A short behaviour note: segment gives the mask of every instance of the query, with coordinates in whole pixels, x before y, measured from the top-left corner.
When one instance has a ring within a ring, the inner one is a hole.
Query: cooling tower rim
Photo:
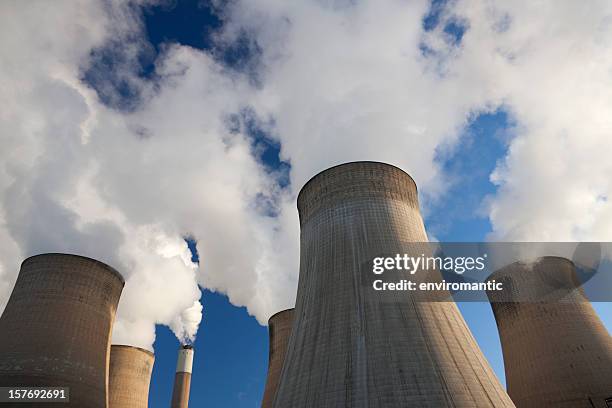
[[[111,344],[111,349],[113,348],[130,349],[139,351],[144,353],[152,357],[156,357],[155,356],[154,352],[151,351],[140,347],[122,344]]]
[[[398,170],[406,175],[411,181],[415,188],[415,190],[418,194],[418,189],[417,184],[412,176],[406,172],[406,171],[395,165],[379,161],[364,160],[359,161],[352,161],[338,164],[325,169],[319,172],[306,181],[300,190],[297,197],[298,204],[303,193],[309,185],[313,183],[317,178],[327,172],[332,171],[340,167],[356,164],[377,164],[387,166]]]
[[[281,314],[292,311],[295,311],[295,308],[288,308],[283,310],[282,310],[275,313],[269,317],[268,322],[268,326],[269,326],[271,321],[276,317]]]
[[[28,262],[35,258],[49,256],[57,256],[74,257],[89,261],[97,264],[101,266],[113,274],[121,281],[122,285],[125,285],[125,280],[122,274],[112,267],[105,263],[96,259],[80,255],[67,253],[56,253],[53,252],[49,253],[43,253],[30,256],[25,259],[21,264],[22,267]]]

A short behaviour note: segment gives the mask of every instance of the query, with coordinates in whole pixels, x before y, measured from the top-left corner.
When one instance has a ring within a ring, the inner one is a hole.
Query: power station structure
[[[498,292],[488,292],[501,340],[508,392],[518,408],[612,408],[612,339],[580,287],[574,264],[568,259],[557,257],[543,257],[534,262],[516,262],[505,267],[488,277],[503,283],[506,290]]]
[[[118,302],[125,282],[120,274],[108,265],[86,257],[64,254],[44,254],[28,258],[23,262],[14,288],[0,320],[0,387],[69,387],[69,398],[71,406],[87,408],[106,408],[108,404],[108,382],[110,337]],[[65,407],[66,403],[44,403],[46,407]],[[22,403],[2,405],[20,407]]]
[[[124,345],[112,345],[110,356],[109,385],[109,400],[111,408],[148,408],[148,403],[149,391],[150,383],[155,357],[151,351],[136,347]]]
[[[193,346],[189,345],[182,345],[179,349],[174,385],[172,397],[171,408],[188,408],[191,380],[194,352]]]
[[[375,292],[372,287],[372,260],[384,254],[411,254],[424,249],[427,238],[418,203],[416,184],[409,175],[397,167],[377,162],[354,162],[333,167],[315,175],[300,191],[297,202],[301,229],[299,282],[293,326],[274,404],[275,408],[326,407],[402,407],[461,408],[474,407],[510,408],[514,406],[484,357],[454,302],[422,299],[408,291]],[[393,277],[412,279],[408,271],[399,271]]]
[[[267,378],[261,408],[272,408],[274,401],[287,348],[288,343],[292,328],[294,315],[294,309],[288,309],[279,312],[270,317],[268,322],[269,332],[269,360]]]

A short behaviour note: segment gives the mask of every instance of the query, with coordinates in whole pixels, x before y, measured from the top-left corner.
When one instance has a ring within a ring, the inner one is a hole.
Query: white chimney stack
[[[178,352],[178,356],[175,379],[171,407],[174,408],[188,408],[190,390],[191,376],[193,364],[194,348],[190,345],[182,345]]]

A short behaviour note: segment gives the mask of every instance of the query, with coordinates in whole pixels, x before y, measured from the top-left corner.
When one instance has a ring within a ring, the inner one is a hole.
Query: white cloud
[[[492,180],[499,185],[499,192],[490,200],[490,215],[494,230],[493,237],[502,239],[555,241],[572,240],[609,240],[612,235],[612,207],[609,200],[612,195],[612,162],[608,157],[612,147],[612,121],[609,114],[612,110],[612,3],[605,1],[583,2],[565,1],[524,2],[487,2],[466,0],[458,2],[454,10],[470,21],[470,29],[464,41],[464,54],[454,67],[461,76],[475,75],[487,84],[488,92],[499,95],[518,123],[517,135],[510,143],[507,156],[492,175]]]
[[[255,35],[263,51],[261,76],[263,85],[255,103],[262,115],[272,115],[276,121],[276,135],[281,141],[283,158],[291,160],[293,185],[296,190],[314,174],[332,165],[351,160],[380,160],[398,165],[413,175],[423,192],[434,196],[443,189],[443,180],[434,159],[437,146],[456,141],[458,131],[465,123],[470,110],[485,103],[486,99],[482,93],[468,91],[470,86],[449,78],[441,78],[422,54],[419,45],[424,38],[421,20],[428,8],[427,1],[345,2],[281,2],[262,0],[240,2],[234,9],[225,38],[230,39],[244,30]]]

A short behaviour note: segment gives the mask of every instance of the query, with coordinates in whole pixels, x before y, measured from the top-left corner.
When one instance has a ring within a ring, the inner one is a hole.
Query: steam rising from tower
[[[190,389],[194,352],[193,346],[189,345],[182,345],[179,350],[174,385],[171,406],[171,408],[188,408]]]
[[[196,335],[202,318],[202,304],[196,300],[191,307],[184,310],[171,325],[171,328],[177,337],[181,344],[192,344],[195,340]]]

